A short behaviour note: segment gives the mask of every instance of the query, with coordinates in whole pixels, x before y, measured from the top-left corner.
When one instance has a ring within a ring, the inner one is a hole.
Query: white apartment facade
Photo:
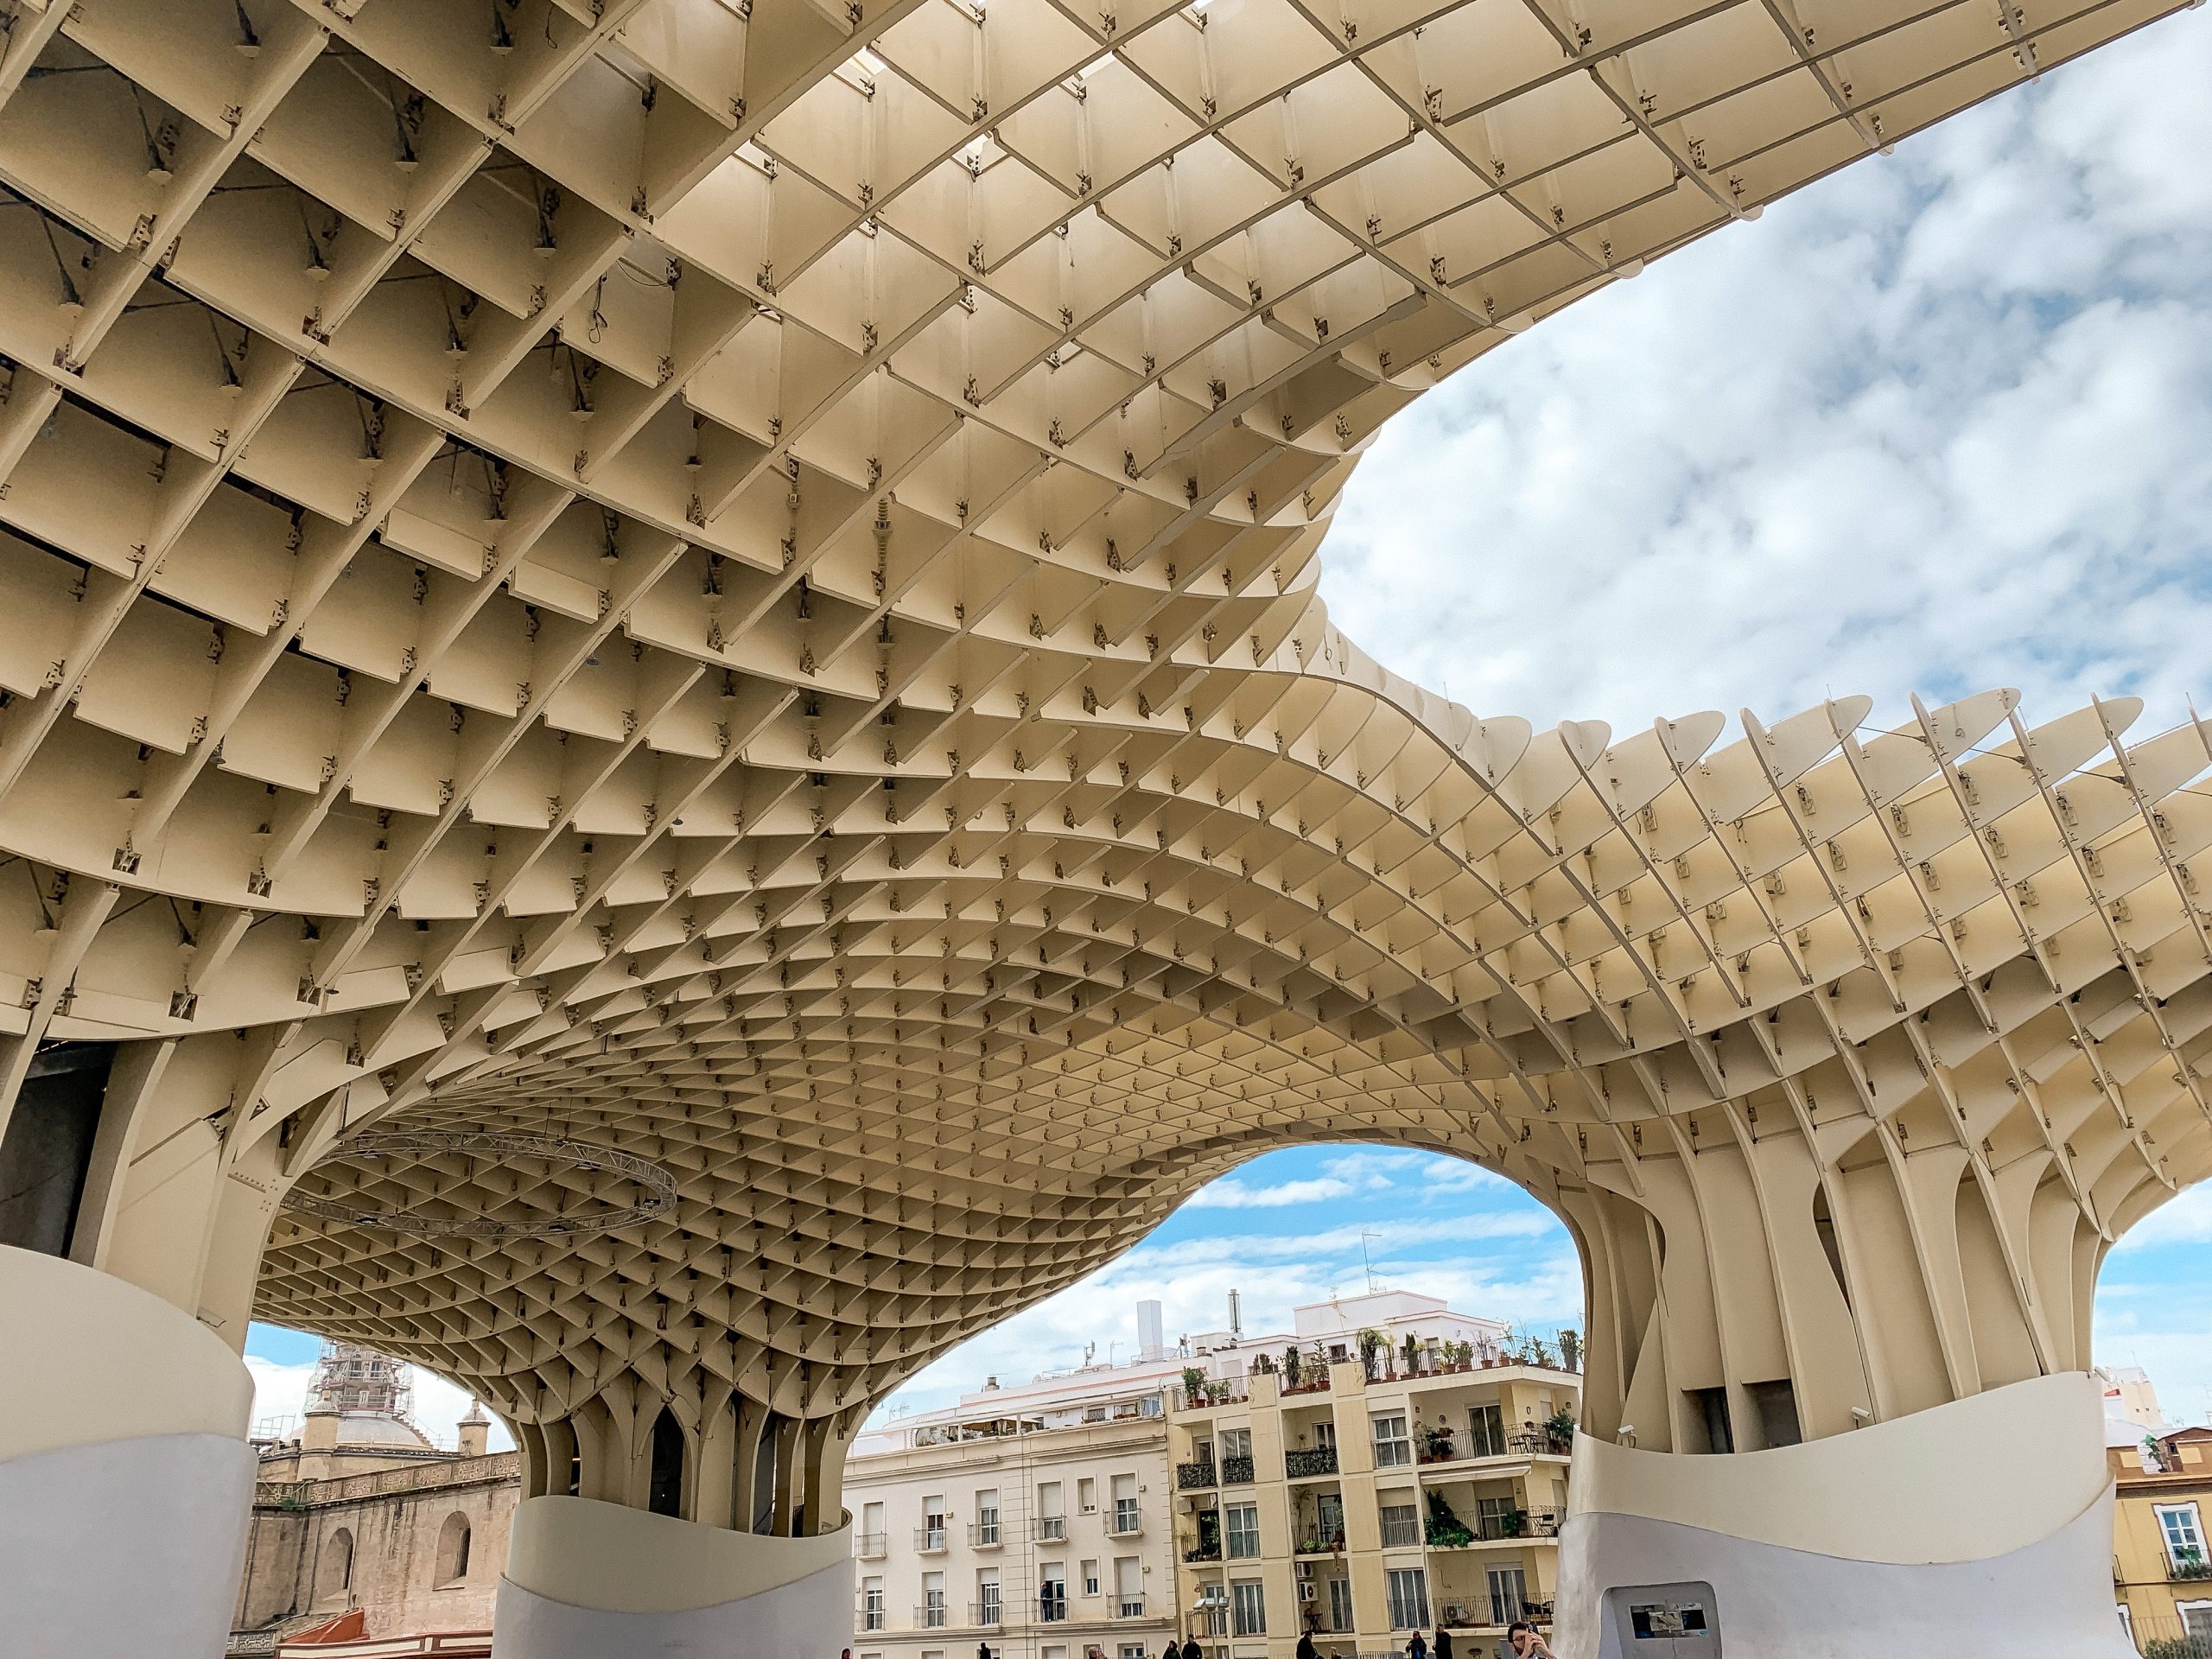
[[[907,1418],[862,1433],[848,1459],[844,1493],[855,1537],[855,1659],[978,1659],[980,1649],[1001,1659],[1154,1659],[1179,1634],[1172,1533],[1173,1479],[1168,1459],[1167,1406],[1191,1367],[1230,1384],[1242,1379],[1249,1359],[1281,1345],[1282,1337],[1249,1338],[1232,1329],[1187,1336],[1171,1351],[1161,1336],[1159,1303],[1139,1304],[1140,1356],[1126,1364],[1087,1364],[1002,1389],[995,1378],[950,1409]]]
[[[1356,1353],[1362,1330],[1377,1331],[1396,1350],[1409,1335],[1419,1344],[1494,1341],[1503,1325],[1452,1312],[1435,1298],[1387,1291],[1297,1309],[1295,1332],[1250,1337],[1232,1328],[1187,1337],[1171,1352],[1160,1338],[1157,1303],[1140,1306],[1141,1357],[1124,1365],[1087,1365],[1002,1389],[995,1378],[950,1409],[904,1419],[863,1433],[849,1459],[844,1494],[856,1541],[854,1659],[1158,1659],[1168,1643],[1205,1625],[1208,1612],[1188,1599],[1203,1592],[1186,1570],[1179,1584],[1177,1464],[1192,1457],[1188,1432],[1171,1435],[1170,1416],[1183,1414],[1192,1372],[1227,1397],[1247,1398],[1251,1375],[1293,1344],[1332,1358]]]

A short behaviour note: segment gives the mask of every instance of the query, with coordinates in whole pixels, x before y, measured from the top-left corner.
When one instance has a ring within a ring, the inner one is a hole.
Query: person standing
[[[1295,1659],[1319,1659],[1319,1650],[1309,1630],[1300,1635],[1295,1650]]]
[[[1517,1620],[1510,1624],[1505,1638],[1497,1649],[1498,1659],[1554,1659],[1552,1650],[1541,1635],[1527,1622]]]
[[[1428,1649],[1426,1638],[1419,1630],[1415,1630],[1406,1647],[1405,1651],[1408,1659],[1427,1659]]]
[[[992,1652],[988,1642],[979,1643],[977,1659],[993,1659]]]
[[[1179,1659],[1205,1659],[1194,1634],[1187,1634],[1179,1655]]]
[[[1433,1650],[1433,1659],[1454,1659],[1452,1640],[1449,1630],[1440,1623],[1436,1630]]]

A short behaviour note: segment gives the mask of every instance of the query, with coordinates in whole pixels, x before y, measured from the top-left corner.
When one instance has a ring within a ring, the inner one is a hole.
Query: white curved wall
[[[675,1656],[715,1655],[716,1659],[790,1659],[794,1656],[834,1656],[852,1643],[852,1569],[849,1528],[812,1538],[775,1538],[729,1531],[577,1497],[542,1497],[525,1500],[517,1510],[506,1573],[501,1583],[494,1622],[496,1659],[675,1659]]]
[[[61,1259],[0,1246],[0,1652],[84,1659],[209,1659],[222,1652],[236,1601],[257,1461],[244,1439],[251,1398],[251,1376],[219,1338],[175,1307],[114,1277]]]
[[[2043,1655],[2130,1656],[2109,1591],[2112,1487],[2103,1463],[2100,1397],[2089,1377],[2072,1374],[2032,1380],[1880,1425],[1800,1446],[1716,1458],[1641,1452],[1583,1438],[1577,1442],[1568,1521],[1562,1529],[1557,1650],[1562,1659],[1628,1659],[1632,1648],[1669,1644],[1624,1643],[1609,1611],[1608,1592],[1639,1586],[1707,1584],[1720,1651],[1736,1659],[1780,1654],[1837,1659],[1942,1655],[1942,1659],[2020,1659]]]

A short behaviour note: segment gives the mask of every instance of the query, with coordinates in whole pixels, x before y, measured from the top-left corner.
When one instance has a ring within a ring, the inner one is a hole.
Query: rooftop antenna
[[[1363,1265],[1365,1269],[1367,1289],[1370,1294],[1376,1293],[1378,1287],[1369,1251],[1369,1241],[1380,1236],[1370,1230],[1363,1228],[1361,1237]]]

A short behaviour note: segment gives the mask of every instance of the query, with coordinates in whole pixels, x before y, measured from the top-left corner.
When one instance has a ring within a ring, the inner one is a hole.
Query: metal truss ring
[[[347,1141],[315,1167],[388,1158],[416,1158],[458,1154],[494,1163],[524,1158],[566,1164],[585,1173],[611,1172],[645,1190],[631,1202],[588,1215],[552,1217],[541,1221],[500,1221],[481,1217],[430,1217],[407,1211],[368,1211],[340,1197],[309,1193],[295,1187],[283,1203],[286,1210],[359,1228],[426,1236],[516,1237],[571,1236],[607,1231],[669,1214],[674,1208],[677,1185],[673,1173],[660,1163],[617,1150],[568,1138],[519,1133],[425,1130],[363,1135]]]

